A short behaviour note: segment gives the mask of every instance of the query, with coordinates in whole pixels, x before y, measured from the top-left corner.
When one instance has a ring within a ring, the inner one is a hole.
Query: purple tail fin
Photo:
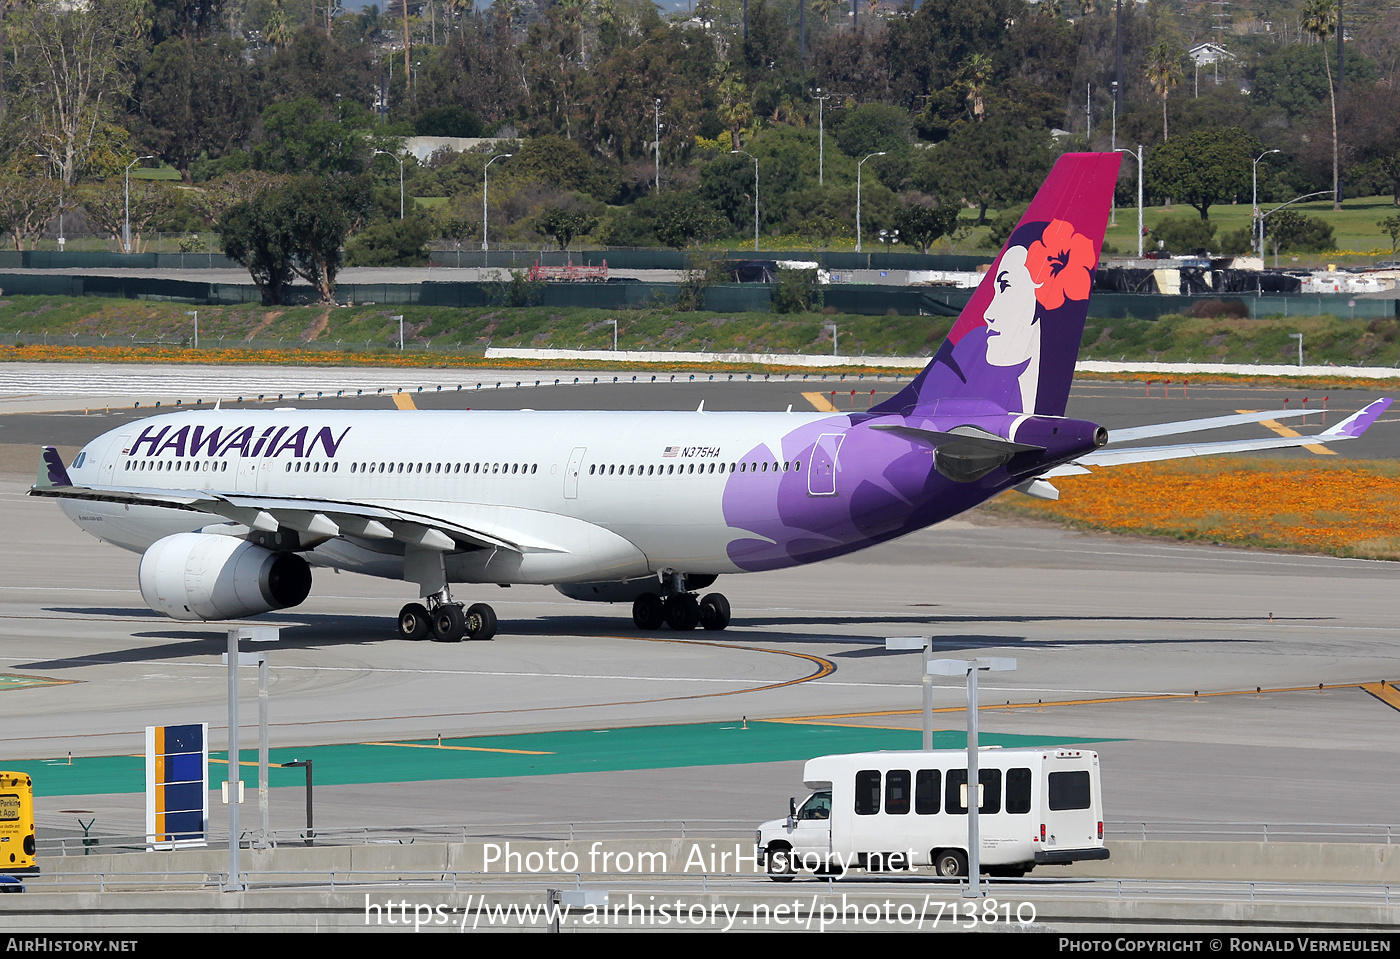
[[[900,393],[873,408],[875,413],[932,413],[939,403],[949,401],[949,408],[1064,415],[1120,163],[1117,153],[1102,154],[1066,154],[1059,159],[929,365]]]

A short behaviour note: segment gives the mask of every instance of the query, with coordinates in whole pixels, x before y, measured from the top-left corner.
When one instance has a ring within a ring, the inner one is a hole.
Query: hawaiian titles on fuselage
[[[337,437],[329,426],[317,430],[311,426],[269,426],[259,432],[256,426],[218,426],[208,429],[201,425],[188,425],[175,429],[168,425],[157,429],[154,425],[146,427],[129,449],[123,450],[123,455],[160,456],[169,452],[178,457],[222,457],[234,453],[247,457],[278,457],[284,454],[294,457],[309,457],[320,447],[329,458],[334,456],[351,428],[346,426]]]

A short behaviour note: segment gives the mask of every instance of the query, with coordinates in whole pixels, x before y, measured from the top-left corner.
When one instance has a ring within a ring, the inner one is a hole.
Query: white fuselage
[[[812,467],[810,463],[781,458],[784,436],[799,428],[829,421],[832,435],[850,429],[846,416],[816,413],[440,411],[213,410],[170,414],[124,426],[92,441],[68,469],[74,483],[86,486],[186,490],[369,504],[482,529],[525,547],[521,552],[481,549],[448,557],[449,577],[456,581],[553,583],[624,579],[670,569],[716,574],[738,571],[725,549],[742,531],[726,524],[722,503],[727,479],[740,471],[774,479]],[[149,506],[62,500],[62,508],[81,527],[102,540],[139,552],[171,533],[206,528],[225,522],[206,513]],[[402,576],[402,545],[343,537],[320,544],[306,556],[312,563],[394,577]]]

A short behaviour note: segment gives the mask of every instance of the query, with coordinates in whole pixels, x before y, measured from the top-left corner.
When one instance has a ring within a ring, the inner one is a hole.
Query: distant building
[[[1236,59],[1234,55],[1220,45],[1208,42],[1202,42],[1188,49],[1187,56],[1192,59],[1197,67],[1201,67],[1216,64],[1223,61],[1232,61]]]

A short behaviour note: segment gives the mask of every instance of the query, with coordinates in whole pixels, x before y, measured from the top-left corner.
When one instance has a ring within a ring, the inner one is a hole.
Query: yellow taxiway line
[[[1284,437],[1292,438],[1301,436],[1302,434],[1273,420],[1259,421],[1260,425]],[[1319,455],[1337,455],[1335,451],[1321,444],[1308,444],[1301,447]],[[1257,411],[1237,410],[1237,412],[1244,413]]]
[[[824,412],[837,412],[837,410],[830,400],[827,395],[816,392],[803,392],[803,397],[808,400],[817,411]]]
[[[398,392],[392,395],[396,407],[400,410],[415,410],[417,409],[411,395],[407,393]]]

